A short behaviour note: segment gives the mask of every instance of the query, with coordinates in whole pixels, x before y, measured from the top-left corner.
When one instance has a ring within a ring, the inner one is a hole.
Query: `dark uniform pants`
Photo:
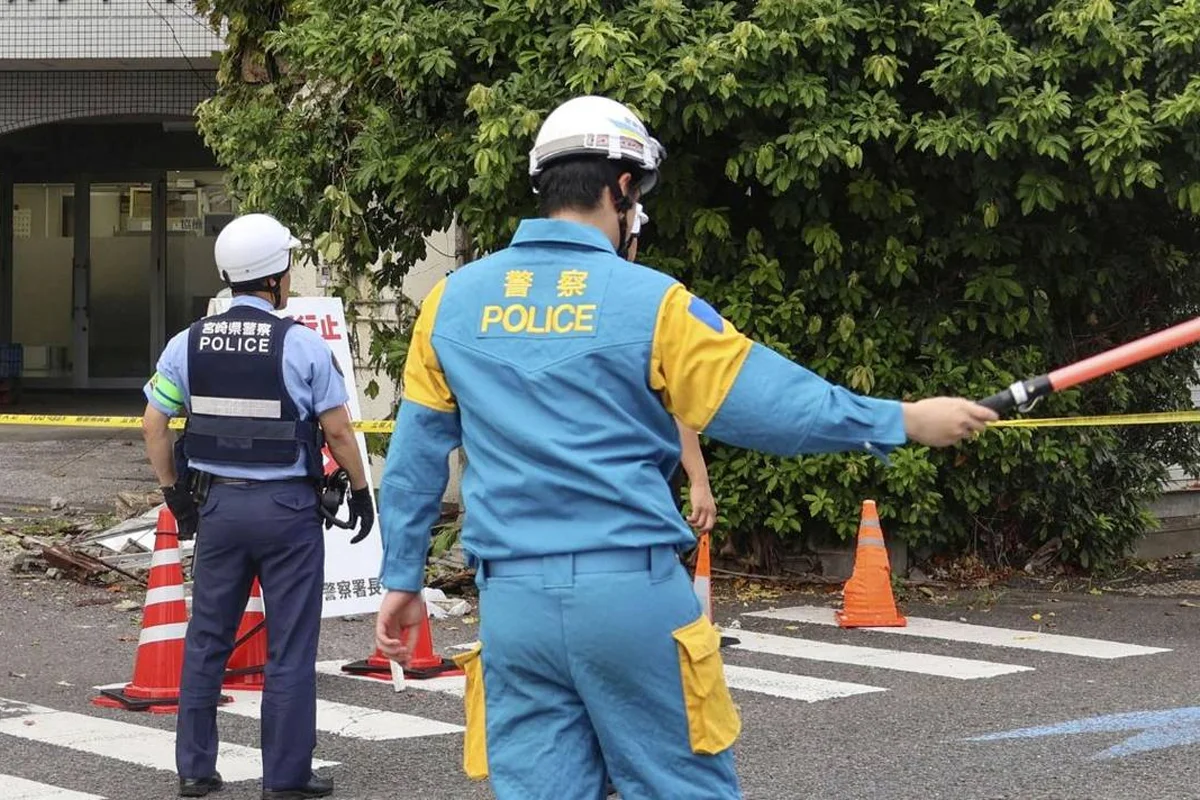
[[[316,494],[311,482],[279,481],[241,484],[214,484],[201,512],[193,574],[192,610],[186,636],[177,723],[176,756],[178,774],[184,778],[204,778],[215,773],[218,747],[217,708],[224,672],[255,576],[259,576],[265,610],[268,650],[261,718],[264,789],[287,789],[303,787],[311,776],[312,753],[316,743],[316,659],[321,619],[324,564],[323,530],[316,508]]]

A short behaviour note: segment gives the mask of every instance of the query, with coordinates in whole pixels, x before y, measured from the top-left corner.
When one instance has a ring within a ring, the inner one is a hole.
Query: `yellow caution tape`
[[[1200,422],[1200,409],[1195,410],[1122,415],[1038,418],[1004,419],[991,423],[989,427],[1097,427],[1166,424],[1184,424]],[[60,427],[113,428],[137,429],[141,427],[142,417],[26,414],[0,414],[0,425],[14,425]],[[392,433],[395,423],[391,420],[360,420],[352,422],[353,429],[362,433]],[[170,427],[180,430],[185,422],[181,417],[170,420]]]
[[[44,414],[0,414],[0,425],[18,425],[27,426],[138,429],[142,424],[142,417],[117,416],[48,415]],[[354,430],[364,433],[390,433],[394,427],[394,420],[361,420],[352,422]],[[180,429],[185,425],[183,418],[172,418],[169,424],[171,428]]]
[[[1045,418],[1024,418],[1001,420],[990,424],[990,427],[1096,427],[1165,424],[1180,424],[1200,422],[1200,409],[1195,410],[1119,415]]]

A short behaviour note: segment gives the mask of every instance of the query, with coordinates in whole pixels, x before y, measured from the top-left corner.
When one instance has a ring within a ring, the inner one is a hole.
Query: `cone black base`
[[[404,668],[405,677],[415,679],[426,679],[442,675],[451,674],[459,675],[465,674],[452,660],[448,659],[442,658],[440,664],[417,668],[408,667]]]
[[[442,658],[441,664],[425,667],[415,668],[407,667],[403,670],[406,678],[420,680],[446,675],[455,675],[464,674],[452,660]],[[392,681],[390,666],[381,666],[371,662],[370,658],[346,664],[341,667],[341,671],[387,681]]]
[[[179,703],[179,697],[144,698],[127,695],[125,689],[101,689],[98,697],[93,699],[93,704],[100,707],[119,708],[130,711],[140,711],[162,709],[176,709]],[[218,704],[223,705],[233,702],[233,697],[226,695],[219,695]]]

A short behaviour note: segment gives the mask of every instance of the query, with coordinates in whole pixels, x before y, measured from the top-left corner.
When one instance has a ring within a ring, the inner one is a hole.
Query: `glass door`
[[[63,216],[76,189],[71,183],[15,183],[12,189],[12,209],[9,219],[12,241],[12,304],[11,309],[12,341],[23,346],[23,378],[51,385],[71,385],[76,359],[76,342],[73,309],[77,304],[74,289],[75,248],[71,221]]]
[[[86,285],[84,307],[86,316],[87,386],[91,388],[111,388],[140,386],[152,372],[153,324],[157,267],[156,246],[155,181],[92,182],[88,184],[86,214],[73,202],[74,218],[79,225],[75,240],[86,244],[84,275],[79,276]]]
[[[209,302],[225,287],[216,270],[214,251],[216,237],[233,216],[236,206],[225,185],[225,174],[219,171],[169,171],[166,176],[165,194],[166,266],[165,291],[166,299],[165,314],[166,338],[172,336],[206,314]]]
[[[216,236],[236,211],[220,171],[172,171],[96,176],[76,176],[73,183],[11,183],[11,212],[0,219],[12,248],[11,272],[0,270],[0,305],[11,297],[11,318],[0,315],[0,342],[10,323],[13,341],[24,347],[24,377],[35,385],[107,389],[137,389],[147,380],[167,339],[207,312],[208,301],[223,288],[212,255]],[[2,284],[11,275],[11,295]]]

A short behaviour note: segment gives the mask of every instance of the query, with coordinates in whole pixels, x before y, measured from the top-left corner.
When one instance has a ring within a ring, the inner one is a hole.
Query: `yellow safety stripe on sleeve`
[[[442,278],[433,288],[423,302],[415,324],[403,374],[403,398],[438,411],[451,412],[456,409],[457,404],[438,362],[432,343],[432,333],[438,309],[444,292],[446,279]]]
[[[651,388],[661,393],[666,409],[694,431],[703,432],[722,405],[739,374],[752,345],[751,341],[680,284],[676,284],[667,291],[660,305],[652,345],[650,375]],[[697,307],[708,313],[697,313]]]

